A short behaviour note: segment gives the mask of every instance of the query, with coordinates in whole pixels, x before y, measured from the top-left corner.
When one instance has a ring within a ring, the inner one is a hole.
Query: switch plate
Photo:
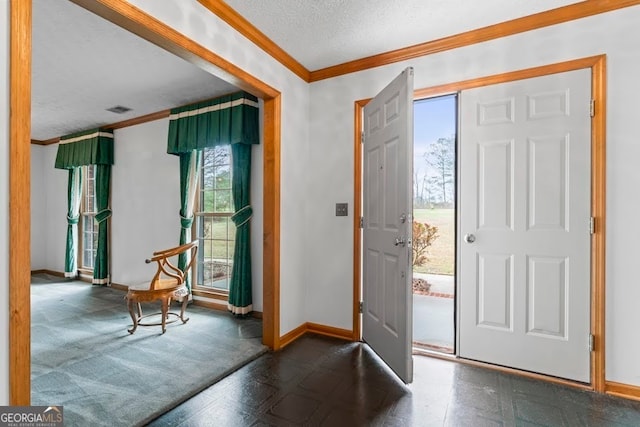
[[[348,203],[336,203],[336,216],[348,216]]]

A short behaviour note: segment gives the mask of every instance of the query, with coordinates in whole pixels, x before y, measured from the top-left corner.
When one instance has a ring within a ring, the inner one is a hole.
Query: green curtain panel
[[[61,137],[54,168],[69,170],[68,211],[68,225],[65,264],[65,274],[75,278],[77,267],[76,255],[78,243],[77,226],[79,218],[82,179],[81,174],[81,167],[87,165],[96,165],[96,194],[97,210],[96,219],[99,225],[97,246],[93,282],[103,284],[109,282],[108,234],[108,219],[112,216],[109,207],[111,166],[114,162],[113,132],[97,128]]]
[[[237,93],[171,110],[167,152],[171,154],[187,153],[193,150],[200,150],[226,144],[259,144],[259,111],[257,98],[245,92]]]
[[[200,173],[201,151],[197,150],[192,150],[191,152],[179,154],[180,164],[180,195],[181,199],[180,218],[181,225],[180,238],[180,245],[191,242],[191,230],[194,217],[193,212],[198,180]],[[183,253],[179,255],[178,268],[184,270],[190,261],[189,257],[191,253]],[[186,283],[188,289],[191,290],[191,272],[188,272]]]
[[[79,221],[81,197],[81,191],[82,171],[81,167],[69,168],[68,177],[68,195],[67,230],[65,260],[65,277],[76,277],[77,273],[77,246],[78,237],[77,225]]]
[[[234,206],[236,211],[231,218],[236,227],[236,237],[231,278],[229,287],[228,308],[232,313],[243,315],[252,311],[252,283],[250,237],[250,221],[253,212],[250,204],[251,145],[241,144],[234,144],[232,148],[232,195]]]
[[[62,169],[69,169],[86,165],[96,164],[113,165],[113,133],[110,131],[95,129],[61,137],[57,153],[55,164],[55,168]]]
[[[110,282],[108,236],[109,223],[108,219],[110,218],[112,213],[109,207],[110,189],[111,165],[98,164],[96,167],[96,176],[95,180],[96,192],[96,207],[97,211],[95,218],[98,224],[98,238],[94,265],[93,284],[106,284]]]
[[[194,198],[199,170],[193,167],[194,152],[198,153],[197,162],[198,168],[200,164],[200,154],[203,149],[223,145],[232,144],[232,174],[233,178],[232,189],[236,212],[232,218],[237,227],[236,242],[229,300],[229,309],[236,314],[246,314],[252,310],[251,283],[250,234],[249,222],[251,215],[249,200],[251,144],[259,144],[259,111],[257,98],[245,92],[240,92],[171,110],[168,136],[167,153],[180,156],[181,226],[180,243],[189,242],[193,217],[193,203],[189,204],[189,198],[193,191]],[[186,257],[179,260],[179,266],[183,267],[188,262]],[[196,178],[192,180],[194,172]]]

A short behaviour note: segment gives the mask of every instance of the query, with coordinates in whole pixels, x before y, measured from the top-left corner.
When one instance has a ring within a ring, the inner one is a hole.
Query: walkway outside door
[[[412,205],[413,93],[413,68],[408,68],[364,107],[363,169],[364,173],[363,192],[363,338],[405,383],[411,382],[413,374],[412,345],[411,241]]]
[[[591,76],[589,68],[463,91],[461,95],[460,192],[460,306],[459,355],[463,357],[584,382],[590,382],[590,202],[591,192],[590,149],[590,98]]]

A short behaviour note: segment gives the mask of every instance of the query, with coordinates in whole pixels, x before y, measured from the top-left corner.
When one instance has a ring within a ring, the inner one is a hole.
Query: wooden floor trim
[[[280,337],[280,344],[279,349],[281,349],[292,343],[307,333],[307,324],[305,323],[300,325],[284,335]]]
[[[339,338],[344,340],[353,341],[353,332],[350,330],[328,326],[316,323],[311,322],[307,322],[307,332],[330,337]]]
[[[281,348],[283,348],[288,345],[307,334],[313,334],[342,339],[348,341],[359,341],[353,339],[353,332],[350,330],[329,326],[311,322],[306,322],[284,335],[280,338]]]
[[[620,397],[633,400],[640,401],[640,386],[636,386],[610,381],[605,382],[605,393],[613,396]]]
[[[31,271],[31,275],[38,274],[46,274],[57,277],[61,277],[63,278],[65,277],[65,273],[63,272],[46,269],[40,269],[38,270],[33,270]]]

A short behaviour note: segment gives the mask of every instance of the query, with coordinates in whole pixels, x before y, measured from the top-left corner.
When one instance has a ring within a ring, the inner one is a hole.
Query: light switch
[[[336,216],[348,216],[348,203],[336,203]]]

